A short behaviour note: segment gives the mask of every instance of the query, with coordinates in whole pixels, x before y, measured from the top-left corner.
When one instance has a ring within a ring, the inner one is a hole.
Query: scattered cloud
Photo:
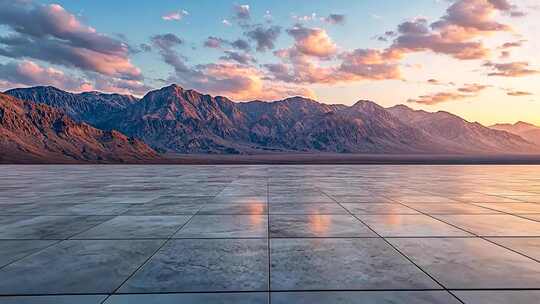
[[[490,87],[491,86],[472,83],[474,84],[465,84],[454,91],[439,92],[431,93],[433,94],[422,95],[417,98],[413,99],[408,99],[407,102],[428,105],[433,105],[446,102],[451,101],[461,100],[477,96],[482,91]]]
[[[226,61],[232,61],[236,62],[240,64],[248,64],[256,62],[256,60],[250,55],[246,53],[233,51],[226,50],[225,52],[224,50],[225,55],[219,58]]]
[[[308,15],[301,15],[303,16],[294,15],[294,14],[291,16],[293,20],[297,21],[298,22],[308,22],[316,20],[320,20],[319,19],[316,13],[312,12],[314,13],[312,13]]]
[[[319,64],[320,58],[307,55],[294,48],[279,50],[275,52],[276,56],[282,60],[282,63],[276,64],[268,64],[264,65],[272,79],[278,80],[291,83],[306,84],[331,84],[370,80],[400,79],[401,77],[398,64],[394,61],[391,54],[383,53],[378,50],[370,49],[357,49],[353,51],[343,53],[338,56],[340,62],[334,65],[324,66]]]
[[[514,77],[521,77],[533,75],[540,73],[540,71],[530,68],[530,63],[523,61],[519,62],[499,63],[494,63],[489,61],[485,63],[484,62],[483,66],[491,68],[492,72],[488,73],[488,76]]]
[[[534,95],[533,93],[524,91],[510,91],[506,93],[509,96],[515,97],[530,96]]]
[[[175,46],[183,44],[183,40],[174,34],[172,33],[166,33],[168,34],[163,34],[155,35],[151,37],[151,42],[156,46],[162,50],[165,49],[169,49]]]
[[[114,78],[107,77],[99,74],[92,74],[87,76],[90,81],[90,86],[86,88],[81,90],[82,91],[96,90],[103,92],[126,94],[132,94],[137,96],[141,96],[145,94],[154,88],[148,85],[141,81],[137,80],[124,79]]]
[[[251,18],[250,6],[246,4],[242,4],[244,5],[235,5],[234,8],[235,13],[235,17],[239,19],[246,20]]]
[[[182,19],[189,14],[186,10],[177,10],[179,11],[170,12],[162,16],[161,18],[166,21],[178,21]]]
[[[262,26],[258,26],[253,29],[246,32],[245,31],[245,35],[256,43],[256,50],[260,52],[264,52],[268,50],[271,50],[275,48],[275,42],[279,36],[281,32],[281,28],[278,26],[273,26],[266,28]]]
[[[249,51],[251,48],[250,44],[245,40],[241,39],[237,39],[231,43],[231,46],[237,49],[245,51]]]
[[[459,92],[466,93],[477,93],[491,86],[487,85],[483,85],[475,83],[472,84],[466,84],[458,89]]]
[[[428,105],[433,105],[449,101],[459,100],[471,97],[470,95],[462,94],[454,92],[440,92],[431,94],[419,96],[418,98],[414,99],[408,99],[407,102]]]
[[[268,10],[266,10],[264,15],[263,17],[265,21],[269,23],[272,22],[273,18],[273,17],[270,11]]]
[[[296,95],[313,96],[313,92],[307,89],[292,85],[273,83],[267,81],[264,74],[258,69],[249,64],[252,60],[244,54],[231,51],[225,51],[225,55],[221,57],[222,62],[206,64],[201,64],[193,66],[188,65],[185,58],[179,54],[175,48],[182,43],[181,39],[172,34],[157,35],[152,38],[153,47],[157,49],[165,62],[173,68],[173,72],[166,81],[171,82],[179,83],[184,86],[210,93],[216,95],[224,95],[237,100],[248,100],[256,98],[267,99],[275,99],[282,98],[286,96]]]
[[[203,45],[206,47],[211,48],[220,48],[225,44],[227,44],[227,41],[224,39],[212,36],[210,36],[204,41]]]
[[[344,14],[331,14],[329,15],[323,19],[326,22],[330,24],[344,24],[346,20],[346,18]]]
[[[309,56],[320,57],[325,57],[327,58],[336,54],[337,50],[337,46],[330,38],[325,30],[320,28],[309,28],[297,23],[296,25],[291,28],[287,29],[287,33],[295,39],[295,47],[299,52]]]
[[[240,39],[235,40],[231,42],[231,41],[218,37],[213,36],[209,36],[204,42],[203,45],[208,48],[220,49],[226,47],[232,47],[232,48],[244,51],[250,51],[251,47],[249,43],[246,40]]]
[[[232,26],[231,22],[229,20],[225,19],[223,19],[222,22],[223,25],[228,26]]]
[[[515,48],[523,46],[524,43],[528,41],[525,40],[521,40],[517,41],[507,42],[503,44],[498,48],[501,49],[506,49]]]
[[[143,52],[148,52],[152,51],[152,47],[148,44],[144,43],[142,43],[139,45],[139,49]]]
[[[510,57],[511,55],[512,54],[508,51],[501,51],[500,55],[499,56],[500,59],[506,59]]]

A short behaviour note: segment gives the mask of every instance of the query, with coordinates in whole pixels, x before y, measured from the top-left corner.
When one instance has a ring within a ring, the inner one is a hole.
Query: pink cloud
[[[178,21],[182,19],[189,14],[186,10],[178,10],[180,11],[170,12],[168,13],[163,15],[161,18],[166,21]]]
[[[11,62],[4,64],[0,64],[0,78],[4,80],[4,89],[22,86],[51,85],[68,90],[77,91],[85,90],[93,86],[86,80],[76,76],[64,73],[63,71],[50,67],[44,67],[32,61],[26,60],[19,62]]]
[[[404,54],[414,52],[431,51],[436,53],[449,55],[462,60],[482,59],[490,56],[490,51],[478,38],[485,37],[497,32],[509,32],[513,30],[509,25],[501,23],[495,20],[498,13],[509,14],[518,11],[516,7],[505,0],[457,0],[447,10],[445,15],[435,22],[429,24],[425,18],[419,18],[400,24],[398,28],[399,35],[395,38],[391,48]]]
[[[408,102],[421,104],[428,105],[433,105],[446,102],[451,101],[461,100],[477,96],[482,91],[490,87],[487,85],[483,85],[475,83],[471,84],[465,84],[454,91],[438,92],[433,93],[425,95],[422,95],[417,98],[412,99],[408,99]]]
[[[33,58],[70,67],[76,67],[82,70],[96,72],[109,76],[130,79],[137,79],[142,77],[140,70],[131,63],[128,57],[129,49],[125,43],[98,32],[93,28],[84,24],[58,4],[43,5],[35,4],[30,1],[2,1],[2,10],[0,10],[0,24],[6,26],[14,33],[4,36],[0,36],[0,55],[13,58]]]
[[[321,57],[329,57],[333,55],[337,52],[337,46],[330,38],[325,30],[320,28],[308,28],[298,24],[287,30],[287,33],[295,39],[295,48],[300,52],[308,56]]]

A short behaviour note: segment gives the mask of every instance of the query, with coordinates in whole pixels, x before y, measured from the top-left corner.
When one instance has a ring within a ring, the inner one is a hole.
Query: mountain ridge
[[[271,102],[257,100],[237,103],[223,96],[211,96],[173,84],[150,92],[140,99],[124,103],[107,113],[90,113],[88,122],[97,128],[110,131],[117,130],[131,137],[139,138],[159,151],[189,154],[195,153],[212,154],[253,154],[270,152],[347,153],[420,154],[476,153],[485,154],[518,154],[539,153],[539,147],[517,135],[505,131],[490,129],[478,123],[469,122],[456,115],[446,112],[429,112],[411,109],[404,104],[385,108],[372,101],[360,100],[350,106],[338,104],[326,104],[310,99],[297,96]],[[17,92],[18,96],[32,95],[24,90],[31,92],[33,88],[7,91]],[[62,102],[50,100],[44,103],[62,106]],[[71,95],[83,99],[89,92]]]

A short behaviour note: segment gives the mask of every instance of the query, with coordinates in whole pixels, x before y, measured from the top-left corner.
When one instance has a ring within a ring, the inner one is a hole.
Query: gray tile
[[[0,242],[0,267],[15,261],[26,256],[38,251],[58,241],[38,240],[4,240]]]
[[[446,291],[332,291],[328,292],[276,292],[272,293],[272,303],[279,304],[287,304],[291,303],[300,304],[392,304],[457,304],[461,303]]]
[[[536,290],[525,290],[503,291],[490,290],[488,291],[454,291],[454,295],[455,294],[466,304],[527,304],[540,303],[540,291]]]
[[[438,285],[426,275],[381,239],[370,238],[366,239],[271,239],[271,290],[299,290],[382,289],[439,289]]]
[[[204,215],[205,214],[209,215],[230,214],[267,214],[267,208],[268,204],[264,203],[222,203],[224,204],[211,203],[204,206],[199,210],[198,214]]]
[[[104,304],[181,304],[179,303],[201,304],[268,304],[268,297],[267,293],[249,292],[251,293],[197,293],[175,294],[147,294],[125,295],[114,295],[107,300]]]
[[[452,289],[525,288],[540,288],[540,263],[479,238],[432,238],[408,239],[402,238],[400,239],[390,239],[391,243],[395,245],[400,251],[409,257],[418,265],[447,288]]]
[[[80,234],[74,236],[75,239],[127,239],[150,238],[167,238],[171,236],[192,217],[184,214],[184,216],[118,216]]]
[[[540,236],[540,223],[510,215],[500,214],[495,214],[493,215],[435,215],[435,217],[475,234],[482,236]]]
[[[268,283],[268,253],[266,240],[248,239],[237,240],[229,239],[204,240],[200,239],[190,240],[171,240],[140,270],[120,288],[119,293],[177,292],[194,291],[200,292],[221,291],[263,291],[267,289]]]
[[[309,215],[271,215],[270,220],[270,233],[271,237],[358,237],[378,237],[369,228],[351,215],[307,214]]]
[[[0,216],[0,239],[64,239],[93,227],[113,217],[111,216],[9,216],[8,223],[4,224],[4,218]]]
[[[179,232],[174,235],[174,238],[263,238],[267,236],[267,216],[265,215],[251,214],[253,215],[195,215]]]
[[[438,236],[471,236],[468,233],[425,215],[408,215],[390,214],[388,215],[357,215],[361,220],[379,234],[385,237],[415,237]]]
[[[105,300],[106,296],[102,295],[60,295],[56,296],[14,296],[0,297],[0,304],[100,304]]]
[[[406,205],[414,209],[424,213],[432,215],[437,214],[500,214],[500,212],[477,206],[471,204],[453,203],[431,204],[406,203]]]
[[[346,203],[342,205],[353,214],[419,214],[419,212],[400,204],[394,203],[375,203],[353,204]]]
[[[282,203],[273,203],[269,205],[270,210],[270,214],[348,214],[347,210],[346,210],[337,203],[324,203],[320,204],[316,203],[304,203],[300,204]]]
[[[144,204],[139,204],[130,206],[129,209],[122,215],[144,215],[148,216],[155,215],[194,215],[201,209],[204,204],[196,203],[148,203]]]
[[[506,247],[510,249],[514,250],[539,261],[540,261],[540,238],[535,238],[521,237],[519,238],[490,238],[490,240],[496,243]]]
[[[19,294],[23,295],[40,294],[100,293],[110,293],[116,288],[150,256],[160,245],[162,241],[149,240],[145,241],[109,240],[67,240],[7,266],[0,271],[0,294]]]
[[[18,205],[9,204],[8,206],[2,205],[2,214],[29,215],[82,215],[117,215],[127,211],[131,204],[96,203],[81,203],[83,204],[75,203],[32,203],[30,204],[18,204],[19,208],[14,208]]]
[[[211,199],[208,203],[213,204],[213,203],[220,204],[267,204],[268,202],[266,195],[266,192],[263,192],[262,194],[246,196],[217,196]]]
[[[269,201],[271,203],[288,203],[292,204],[303,203],[335,203],[335,201],[329,197],[323,194],[302,193],[292,194],[287,194],[273,195],[270,192]]]

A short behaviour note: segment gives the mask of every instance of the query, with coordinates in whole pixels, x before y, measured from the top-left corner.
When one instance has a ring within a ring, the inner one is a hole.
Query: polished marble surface
[[[395,166],[391,165],[251,166],[90,166],[0,166],[0,304],[22,303],[27,304],[67,303],[102,304],[143,303],[157,304],[178,303],[431,303],[451,304],[538,303],[540,299],[540,166]]]

